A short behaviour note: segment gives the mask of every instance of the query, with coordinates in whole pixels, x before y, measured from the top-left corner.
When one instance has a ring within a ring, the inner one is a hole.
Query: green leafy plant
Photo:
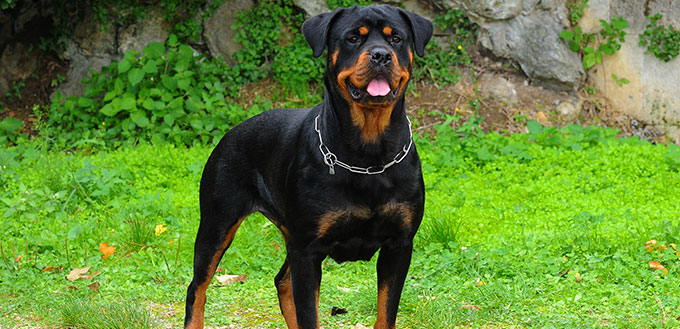
[[[296,34],[291,44],[287,47],[279,51],[274,57],[271,67],[271,73],[274,79],[282,84],[289,89],[293,90],[299,94],[308,93],[307,87],[310,82],[321,82],[325,69],[323,57],[314,58],[312,50],[307,44],[304,38],[301,34]]]
[[[5,117],[0,123],[0,144],[5,145],[8,141],[15,142],[18,135],[16,132],[22,128],[24,124],[24,122],[20,120],[13,117]]]
[[[457,9],[450,9],[445,13],[441,14],[434,19],[434,22],[439,29],[445,30],[449,30],[453,32],[454,42],[458,44],[464,44],[468,45],[474,42],[474,34],[477,29],[477,25],[471,22],[469,18],[465,15],[464,11]]]
[[[651,21],[647,25],[645,31],[639,35],[639,46],[646,49],[645,53],[651,53],[664,62],[669,62],[680,54],[680,31],[675,29],[672,25],[658,25],[658,21],[663,17],[660,13],[647,18]]]
[[[355,5],[361,6],[365,6],[370,5],[372,1],[370,0],[327,0],[327,7],[332,10],[339,8],[348,8]]]
[[[238,106],[227,102],[227,97],[236,95],[239,87],[244,81],[238,67],[230,67],[218,59],[207,60],[201,55],[196,55],[191,47],[179,43],[176,36],[171,35],[166,44],[151,43],[145,47],[142,54],[132,49],[120,60],[102,68],[101,72],[91,72],[92,76],[82,81],[86,85],[85,96],[65,99],[58,93],[48,110],[49,126],[62,132],[60,136],[69,141],[83,142],[101,140],[108,144],[118,141],[142,139],[165,140],[188,144],[211,141],[216,142],[227,129],[244,119],[247,112]],[[258,114],[264,109],[256,104],[252,109]]]
[[[664,158],[665,162],[669,165],[670,168],[680,171],[680,146],[674,144],[670,144],[665,154],[664,153]]]
[[[612,74],[612,77],[616,84],[620,87],[622,87],[622,86],[630,83],[630,82],[627,78],[623,77],[619,78],[616,74]]]
[[[570,22],[571,22],[572,26],[577,26],[580,21],[584,15],[585,9],[589,7],[588,4],[589,0],[571,0],[568,4]]]
[[[415,58],[415,64],[413,70],[413,79],[418,80],[428,80],[434,82],[440,86],[444,86],[450,84],[455,84],[459,81],[461,74],[457,67],[461,65],[469,65],[471,62],[469,55],[462,45],[451,45],[448,50],[444,50],[437,42],[433,40],[426,46],[424,56]]]
[[[51,81],[50,86],[55,87],[59,86],[62,83],[66,80],[66,77],[60,74],[57,74],[55,78]]]
[[[232,27],[237,33],[235,40],[243,45],[243,49],[233,55],[245,79],[252,81],[259,80],[267,75],[267,64],[271,63],[270,71],[273,78],[288,88],[293,89],[298,93],[302,92],[301,87],[305,86],[312,81],[319,82],[324,74],[324,57],[314,58],[311,50],[299,30],[304,20],[302,13],[296,12],[291,1],[283,1],[281,2],[261,2],[249,10],[237,14],[236,19]]]
[[[16,0],[1,0],[0,3],[0,9],[4,10],[11,9],[15,7],[17,2]]]
[[[5,97],[11,100],[15,98],[20,100],[22,97],[21,93],[21,89],[25,86],[25,82],[24,80],[20,80],[12,83],[12,85],[11,90],[6,93]]]
[[[628,22],[620,16],[615,16],[610,23],[604,20],[600,20],[601,26],[599,33],[602,39],[597,45],[592,45],[596,40],[595,34],[583,32],[579,26],[571,30],[565,30],[560,33],[560,37],[568,41],[571,50],[580,53],[583,58],[583,65],[584,69],[588,70],[597,64],[602,62],[604,55],[614,55],[621,47],[621,43],[625,42],[625,38],[626,32],[623,30],[629,27]]]

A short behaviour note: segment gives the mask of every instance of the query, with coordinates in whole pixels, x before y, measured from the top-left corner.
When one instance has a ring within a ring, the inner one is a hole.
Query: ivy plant
[[[639,46],[646,49],[645,53],[651,53],[656,57],[665,62],[668,62],[677,57],[680,52],[680,31],[675,29],[672,25],[667,26],[663,25],[658,25],[658,21],[663,17],[660,13],[647,18],[651,21],[647,25],[645,31],[639,35]]]

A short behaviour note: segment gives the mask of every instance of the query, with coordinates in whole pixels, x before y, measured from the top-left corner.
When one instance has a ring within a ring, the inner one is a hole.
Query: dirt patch
[[[33,108],[35,105],[46,106],[50,105],[50,97],[59,82],[63,82],[69,69],[68,62],[59,59],[54,53],[37,49],[31,50],[37,52],[36,70],[26,79],[12,82],[13,86],[6,95],[0,95],[0,107],[3,109],[0,112],[0,121],[6,117],[13,117],[23,121],[25,124],[21,131],[34,135],[38,133],[33,128],[33,124],[36,119]]]

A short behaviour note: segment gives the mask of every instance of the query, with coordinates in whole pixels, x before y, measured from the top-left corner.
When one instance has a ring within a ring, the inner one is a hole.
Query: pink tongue
[[[366,91],[372,96],[383,96],[387,95],[390,91],[390,87],[386,79],[382,76],[378,76],[371,81],[368,85]]]

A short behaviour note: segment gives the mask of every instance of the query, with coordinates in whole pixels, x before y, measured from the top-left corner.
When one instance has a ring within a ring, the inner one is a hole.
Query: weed
[[[618,51],[621,47],[621,43],[625,41],[626,32],[623,30],[629,27],[628,22],[620,16],[616,16],[609,22],[600,19],[601,27],[599,33],[603,40],[596,46],[592,45],[596,40],[596,35],[592,33],[587,33],[582,31],[581,27],[576,27],[571,30],[565,30],[560,33],[560,37],[568,41],[572,51],[580,53],[583,58],[583,65],[584,69],[588,70],[603,60],[603,55],[612,55]]]
[[[339,8],[348,8],[355,5],[361,6],[365,6],[370,5],[372,1],[370,0],[327,0],[327,7],[332,10]]]
[[[458,83],[461,75],[457,67],[461,65],[469,65],[471,61],[467,52],[462,45],[452,46],[447,50],[442,49],[437,42],[433,40],[426,47],[424,57],[416,57],[413,72],[413,79],[418,80],[428,80],[433,82],[439,86],[443,86]]]
[[[324,57],[314,58],[311,50],[299,30],[304,18],[303,14],[295,11],[291,1],[282,2],[264,2],[254,6],[250,10],[238,13],[233,27],[238,33],[234,39],[243,45],[243,49],[233,55],[246,79],[256,81],[267,75],[265,64],[271,62],[271,69],[272,77],[286,87],[293,90],[299,95],[303,93],[300,86],[304,86],[311,82],[320,82],[324,71]]]
[[[646,49],[645,53],[651,53],[664,62],[669,62],[680,54],[680,31],[676,30],[672,25],[667,26],[663,25],[658,26],[658,22],[663,17],[660,13],[647,18],[651,21],[646,27],[645,31],[639,35],[639,46]]]
[[[14,98],[18,99],[22,99],[21,90],[25,85],[25,81],[21,80],[12,83],[12,85],[11,90],[8,91],[5,96],[7,98],[12,101]]]
[[[72,298],[67,299],[61,308],[61,325],[77,328],[116,328],[147,329],[154,328],[154,323],[148,311],[140,304],[127,299],[114,302],[99,300],[95,298]]]
[[[475,23],[472,23],[462,10],[456,9],[450,9],[446,12],[436,17],[434,21],[437,27],[443,30],[449,30],[453,32],[453,42],[456,46],[460,44],[469,45],[474,42],[474,34],[478,27]]]
[[[9,142],[16,142],[18,135],[16,132],[24,126],[24,122],[21,120],[9,116],[0,121],[0,145],[5,145]]]
[[[5,10],[14,8],[16,5],[16,0],[0,0],[0,9]]]
[[[147,45],[142,54],[132,49],[120,60],[102,68],[101,73],[92,72],[92,76],[82,81],[87,85],[84,96],[65,99],[58,92],[48,111],[50,129],[61,130],[60,137],[76,146],[99,140],[110,145],[128,140],[146,139],[160,141],[170,140],[177,143],[217,142],[228,128],[244,120],[247,109],[227,103],[226,97],[234,96],[243,81],[238,67],[229,67],[218,59],[206,60],[202,55],[194,56],[194,52],[189,46],[179,43],[176,36],[171,35],[165,45],[157,42]],[[248,110],[251,116],[271,107],[266,101],[263,107],[257,105]],[[222,121],[222,125],[215,124]]]
[[[50,86],[55,87],[59,86],[62,82],[63,83],[66,79],[67,78],[60,74],[57,74],[55,78],[51,81]]]
[[[584,15],[585,9],[589,7],[588,4],[589,0],[572,0],[568,3],[569,15],[570,21],[572,26],[577,26],[580,21]]]

